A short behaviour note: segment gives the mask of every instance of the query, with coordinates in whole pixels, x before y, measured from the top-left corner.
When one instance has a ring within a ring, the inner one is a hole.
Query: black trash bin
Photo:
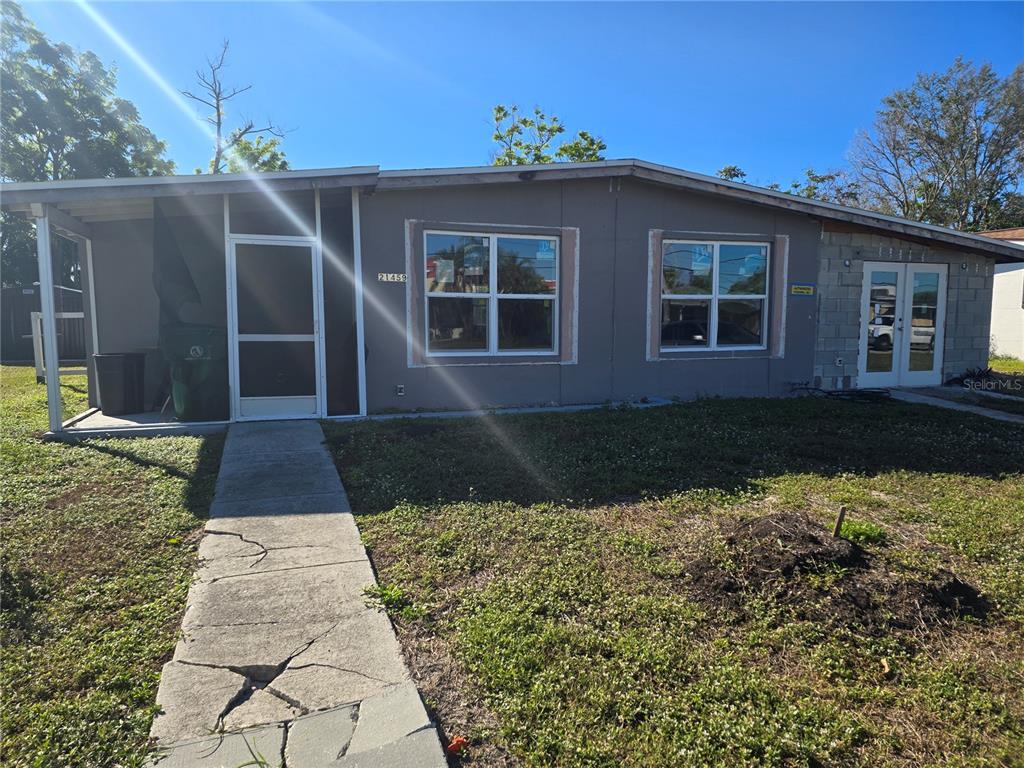
[[[94,359],[100,406],[103,413],[112,416],[143,412],[144,408],[145,353],[99,353],[93,355]]]

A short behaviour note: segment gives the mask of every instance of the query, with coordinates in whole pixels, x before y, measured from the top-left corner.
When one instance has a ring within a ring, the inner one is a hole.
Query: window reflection
[[[934,367],[939,279],[939,273],[915,272],[913,278],[912,307],[910,329],[910,350],[909,371],[931,371]]]
[[[709,347],[709,333],[710,301],[686,301],[669,299],[662,302],[661,344],[667,347]]]
[[[720,248],[719,263],[719,293],[737,295],[760,295],[765,294],[767,262],[767,248],[763,246],[740,244],[722,244]]]
[[[428,297],[429,334],[428,343],[430,351],[469,350],[486,350],[488,341],[487,326],[488,310],[488,299]]]
[[[485,293],[489,291],[489,237],[437,234],[428,234],[426,240],[426,284],[428,292],[463,293]]]
[[[499,348],[503,350],[520,350],[551,351],[553,347],[553,300],[507,299],[499,299],[498,312]]]
[[[555,241],[543,239],[507,238],[500,237],[497,241],[498,292],[505,294],[554,294],[556,289],[556,273],[557,265]]]
[[[668,242],[663,245],[663,294],[674,294],[710,295],[712,291],[713,257],[713,246],[709,244],[678,243]]]
[[[893,271],[872,271],[871,275],[870,302],[866,329],[867,336],[868,358],[866,362],[866,372],[889,372],[893,370],[894,356],[893,351],[896,314],[896,303],[898,274]]]

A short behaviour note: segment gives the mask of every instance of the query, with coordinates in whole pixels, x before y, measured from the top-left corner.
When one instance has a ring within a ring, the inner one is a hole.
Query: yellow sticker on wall
[[[815,292],[815,286],[812,284],[795,284],[791,284],[791,294],[798,295],[813,296]]]

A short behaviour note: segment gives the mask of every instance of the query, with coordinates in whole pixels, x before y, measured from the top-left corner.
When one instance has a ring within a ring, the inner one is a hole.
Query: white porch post
[[[359,407],[359,416],[367,416],[366,376],[365,365],[365,339],[363,283],[360,204],[359,189],[353,186],[351,194],[351,201],[353,232],[352,236],[354,253],[353,268],[353,274],[355,294],[358,393]]]
[[[62,407],[59,382],[60,370],[54,300],[54,286],[51,247],[50,221],[47,208],[43,208],[40,215],[36,216],[37,253],[41,300],[42,330],[46,378],[49,428],[52,433],[60,432],[62,428]]]

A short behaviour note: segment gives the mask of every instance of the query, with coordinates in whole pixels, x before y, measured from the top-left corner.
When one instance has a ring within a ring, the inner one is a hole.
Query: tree
[[[247,156],[273,164],[271,168],[257,167],[251,170],[279,170],[287,168],[283,152],[278,149],[279,141],[285,135],[281,129],[268,120],[262,127],[257,127],[253,120],[245,118],[240,126],[230,130],[226,129],[226,108],[229,101],[252,88],[251,84],[241,87],[226,86],[221,79],[230,42],[225,40],[217,57],[207,59],[207,69],[195,71],[200,94],[182,90],[183,95],[210,108],[213,112],[204,119],[214,127],[214,153],[209,165],[209,173],[218,174],[231,170],[230,163],[234,160],[236,170],[245,170],[244,162]],[[267,134],[276,137],[263,144],[260,140]]]
[[[720,178],[731,181],[741,181],[747,177],[746,172],[736,165],[725,165],[715,173]]]
[[[804,179],[792,182],[787,192],[804,197],[843,205],[857,207],[860,203],[860,186],[857,180],[851,178],[849,173],[843,170],[837,170],[820,173],[811,168],[806,168]]]
[[[31,23],[17,3],[3,0],[0,36],[0,175],[6,181],[34,181],[170,174],[175,167],[165,156],[166,145],[142,124],[137,108],[131,102],[116,95],[117,78],[115,69],[107,69],[92,51],[76,52],[68,44],[52,42]],[[0,254],[4,285],[30,285],[37,279],[34,227],[27,219],[4,213],[1,223]],[[74,282],[77,262],[73,246],[60,237],[53,242],[60,252],[55,254],[59,280],[65,284]]]
[[[227,172],[236,173],[247,171],[282,171],[289,170],[289,164],[286,159],[283,151],[279,149],[280,139],[276,137],[267,139],[263,136],[257,136],[254,141],[242,139],[235,144],[234,151],[227,159]]]
[[[895,92],[884,99],[871,132],[860,133],[851,154],[852,169],[866,204],[882,212],[968,231],[990,228],[991,222],[1002,217],[1001,208],[1008,196],[1019,191],[1024,171],[1024,63],[1002,80],[987,63],[979,67],[959,57],[944,73],[919,74],[911,88]]]
[[[590,162],[604,160],[602,152],[608,147],[602,139],[586,131],[579,131],[573,139],[562,143],[556,148],[552,147],[553,141],[567,130],[557,116],[548,116],[538,107],[534,108],[532,117],[522,113],[516,105],[505,106],[499,104],[493,108],[494,141],[500,146],[493,156],[493,164],[501,166],[550,163],[555,162]]]

